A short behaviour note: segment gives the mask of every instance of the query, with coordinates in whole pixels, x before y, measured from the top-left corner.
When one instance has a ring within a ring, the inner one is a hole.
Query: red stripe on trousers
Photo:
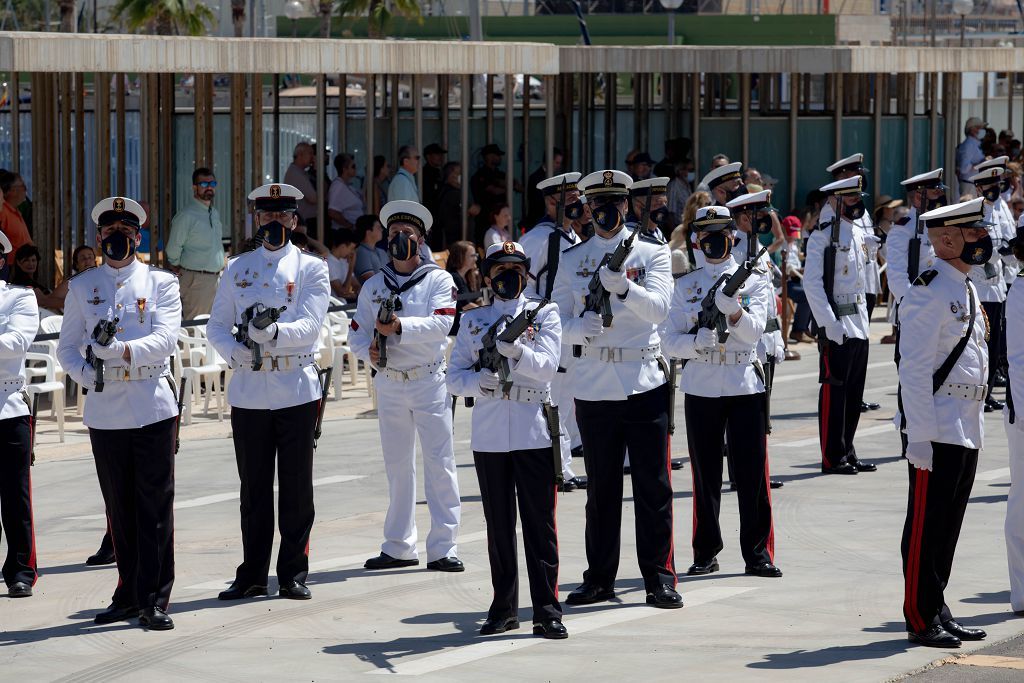
[[[767,444],[767,436],[764,437],[764,451],[765,455],[764,462],[764,466],[765,484],[769,506],[771,506],[770,470],[769,466]],[[773,516],[770,512],[770,529],[766,547],[770,560],[774,565],[774,531]]]
[[[556,557],[560,558],[557,523],[557,514],[558,486],[555,484],[554,489],[553,524],[555,533],[556,543]],[[558,569],[560,565],[560,559],[559,563],[556,567],[556,575],[554,585],[554,596],[557,601],[559,598],[559,592]]]
[[[32,584],[34,587],[38,580],[37,559],[33,506],[32,495],[32,488],[31,467],[28,474],[29,512],[31,549],[28,563],[33,571],[33,579]],[[31,418],[30,416],[30,433],[31,435]],[[32,443],[30,435],[30,445]]]
[[[674,509],[670,499],[669,517],[670,531],[670,546],[664,567],[673,577],[673,588],[677,585],[678,579],[673,568],[674,554]],[[665,463],[669,483],[671,488],[672,471],[671,466],[671,435],[667,436],[667,446]]]
[[[828,428],[830,413],[830,400],[831,386],[827,381],[831,376],[831,372],[828,360],[828,347],[823,352],[823,361],[825,366],[826,376],[826,381],[822,386],[822,399],[820,436],[822,460],[826,467],[832,466],[826,455],[828,440]]]
[[[928,480],[928,470],[916,469],[915,503],[914,507],[910,545],[908,552],[908,562],[907,575],[905,579],[905,607],[913,627],[919,632],[925,629],[924,621],[918,610],[916,598],[918,593],[918,581],[920,569],[920,551],[923,533]]]

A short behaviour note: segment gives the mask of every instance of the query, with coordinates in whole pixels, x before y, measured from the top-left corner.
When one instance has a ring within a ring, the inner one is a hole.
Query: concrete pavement
[[[804,359],[780,366],[773,405],[775,431],[769,442],[772,476],[787,483],[773,494],[777,562],[786,574],[781,580],[744,577],[734,494],[724,493],[721,518],[726,546],[718,575],[680,580],[686,608],[664,612],[646,606],[635,558],[631,489],[627,479],[618,596],[616,602],[564,610],[568,641],[545,641],[531,637],[525,569],[521,569],[521,630],[484,639],[476,634],[491,599],[484,523],[469,445],[469,411],[460,405],[456,418],[456,446],[464,507],[459,551],[468,571],[445,575],[418,568],[370,573],[360,568],[364,559],[377,553],[387,499],[376,420],[358,416],[369,407],[364,393],[347,389],[344,401],[332,403],[315,463],[317,517],[311,551],[313,601],[299,603],[273,598],[222,604],[215,597],[241,559],[236,475],[228,422],[205,419],[186,429],[177,463],[176,548],[177,577],[171,609],[177,628],[169,633],[147,633],[130,624],[94,627],[91,616],[107,605],[117,577],[113,568],[86,568],[83,563],[103,535],[102,506],[86,441],[72,430],[64,447],[42,444],[33,474],[38,553],[42,575],[30,600],[0,600],[0,668],[5,679],[104,681],[150,676],[170,680],[346,680],[365,675],[418,675],[428,680],[475,680],[496,676],[516,680],[553,680],[576,676],[653,679],[882,681],[916,671],[952,653],[909,646],[904,635],[899,545],[906,505],[907,465],[899,460],[899,439],[889,420],[896,404],[892,348],[872,343],[867,396],[884,407],[864,416],[857,442],[860,458],[879,463],[879,472],[848,477],[820,476],[816,426],[817,358],[813,346],[797,345]],[[1006,442],[1000,415],[989,415],[986,444],[946,598],[964,624],[987,628],[991,643],[1020,634],[1024,623],[1009,611],[1002,528],[1008,483]],[[562,596],[579,583],[584,567],[584,491],[558,496]],[[688,468],[674,474],[677,570],[683,572],[690,563],[691,482]],[[682,400],[677,402],[676,457],[686,457]],[[429,521],[424,503],[417,513],[424,539]]]

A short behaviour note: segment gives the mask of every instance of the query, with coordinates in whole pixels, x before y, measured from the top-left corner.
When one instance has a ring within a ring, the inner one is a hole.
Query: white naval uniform
[[[887,267],[887,282],[895,304],[899,303],[907,293],[911,285],[908,272],[908,255],[911,241],[915,236],[917,228],[917,208],[911,208],[907,216],[893,224],[887,236],[885,244]],[[918,275],[932,268],[935,257],[926,229],[922,229],[920,241]]]
[[[35,295],[31,288],[15,286],[0,279],[0,421],[31,414],[23,391],[24,381],[22,374],[24,367],[25,355],[37,333],[39,317],[38,307]]]
[[[415,441],[418,433],[423,453],[425,489],[432,524],[426,543],[428,562],[456,556],[456,536],[460,522],[461,508],[453,447],[451,400],[445,382],[445,355],[448,334],[455,316],[455,287],[451,275],[433,264],[421,264],[411,275],[399,275],[390,264],[363,283],[349,338],[352,351],[367,363],[380,303],[391,294],[387,281],[396,289],[422,275],[423,279],[398,296],[402,306],[394,312],[401,319],[402,332],[387,339],[387,368],[378,370],[373,382],[378,398],[378,416],[384,461],[389,484],[390,502],[384,525],[383,553],[398,559],[417,559]]]
[[[128,265],[117,270],[105,263],[70,278],[57,352],[59,361],[69,376],[88,390],[83,413],[83,423],[91,429],[114,430],[138,428],[178,416],[177,397],[170,383],[170,358],[177,344],[181,318],[181,303],[177,278],[173,273],[134,260]],[[130,348],[130,381],[121,381],[127,369],[123,359],[105,361],[105,384],[103,392],[95,392],[95,373],[85,360],[86,348],[91,343],[93,330],[99,321],[119,318],[116,337]]]
[[[564,345],[560,353],[560,370],[551,382],[551,403],[559,408],[559,417],[561,442],[560,447],[564,480],[568,481],[576,476],[571,467],[572,457],[572,449],[582,445],[575,417],[575,406],[568,380],[568,373],[574,361],[570,347]],[[532,284],[528,284],[528,289],[532,289],[536,296],[551,298],[552,292],[546,292],[548,265],[548,246],[552,234],[556,229],[553,221],[546,217],[520,238],[519,242],[530,261],[530,273],[534,280]],[[579,243],[580,239],[574,231],[559,230],[559,252],[563,251]]]
[[[232,329],[240,320],[243,312],[254,304],[260,303],[269,308],[284,308],[277,323],[277,337],[261,347],[264,359],[262,371],[253,371],[251,364],[232,364],[233,373],[228,388],[228,403],[234,408],[276,410],[304,404],[322,399],[315,357],[330,295],[327,265],[323,259],[308,253],[289,243],[280,249],[272,251],[263,247],[241,254],[230,260],[219,284],[207,328],[208,339],[221,356],[230,362],[232,351],[244,345],[234,339]],[[293,369],[273,369],[276,361],[278,368],[288,367]]]
[[[1007,351],[1009,382],[1015,412],[1013,425],[1009,423],[1010,404],[1005,407],[1004,421],[1008,442],[1011,485],[1008,497],[1005,530],[1010,581],[1010,604],[1014,611],[1024,610],[1024,289],[1019,274],[1015,285],[1010,287],[1006,302],[1006,319]]]
[[[998,242],[993,235],[996,250],[1007,245],[1008,241],[1015,237],[1018,222],[1014,219],[1012,211],[1007,200],[1007,195],[1002,195],[995,202],[991,220],[997,224],[1000,232]],[[1001,255],[1004,286],[1009,289],[1016,279],[1021,266],[1012,254]]]
[[[864,243],[865,261],[865,293],[879,295],[881,288],[878,253],[881,241],[876,235],[873,222],[869,214],[865,213],[861,218],[854,221],[854,227],[861,231]]]
[[[836,255],[835,272],[832,295],[837,305],[856,303],[857,314],[840,316],[845,334],[849,338],[867,340],[869,336],[869,325],[865,296],[865,256],[863,232],[854,228],[849,220],[843,218],[840,225],[839,244]],[[812,233],[807,241],[804,277],[804,288],[816,322],[820,328],[837,319],[828,302],[823,281],[824,259],[825,252],[831,241],[831,228],[820,228]],[[823,225],[836,217],[830,205],[821,210],[819,225]]]
[[[985,205],[985,220],[995,224],[990,235],[993,245],[992,255],[986,264],[971,267],[970,276],[972,282],[977,290],[981,302],[992,303],[1000,303],[1006,300],[1007,285],[1003,270],[1002,257],[998,254],[998,249],[1002,242],[1004,229],[1001,223],[1001,212],[996,211],[996,206],[986,200]]]

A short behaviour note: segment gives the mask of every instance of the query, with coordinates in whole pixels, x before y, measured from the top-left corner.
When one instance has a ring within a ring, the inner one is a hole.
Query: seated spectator
[[[337,176],[330,185],[328,201],[328,214],[332,222],[332,229],[337,230],[344,228],[354,229],[356,220],[362,215],[366,214],[365,204],[362,193],[354,187],[354,181],[357,174],[357,169],[354,157],[350,154],[342,153],[335,156],[333,164],[337,172]]]
[[[327,262],[332,295],[340,299],[354,299],[358,293],[359,284],[355,276],[355,255],[358,243],[354,231],[345,229],[334,231],[329,234]]]
[[[366,281],[391,260],[386,251],[376,246],[383,236],[383,229],[376,215],[367,214],[357,219],[356,224],[355,237],[358,242],[355,254],[355,276],[360,284]]]
[[[39,309],[45,309],[51,313],[61,313],[63,306],[63,299],[54,295],[51,290],[41,283],[37,278],[38,268],[41,258],[41,254],[37,247],[31,244],[25,244],[15,251],[14,265],[10,284],[32,288],[36,296]]]
[[[446,270],[452,275],[457,292],[456,303],[456,315],[450,335],[457,335],[462,311],[474,308],[479,305],[480,276],[477,267],[478,253],[474,245],[468,241],[458,241],[451,245],[446,266]]]
[[[492,244],[501,244],[512,239],[510,228],[512,220],[511,211],[507,204],[498,204],[491,209],[489,218],[491,226],[484,235],[483,246],[484,250]]]
[[[7,255],[8,264],[13,268],[16,251],[22,246],[33,243],[26,221],[17,207],[24,200],[26,195],[24,182],[20,175],[0,168],[0,225],[0,229],[6,235],[12,246],[12,252]]]
[[[91,246],[85,245],[79,245],[73,252],[71,261],[72,275],[71,277],[96,266],[96,255],[95,251]],[[63,281],[54,289],[52,296],[60,299],[62,310],[64,300],[66,299],[70,277],[65,277]]]

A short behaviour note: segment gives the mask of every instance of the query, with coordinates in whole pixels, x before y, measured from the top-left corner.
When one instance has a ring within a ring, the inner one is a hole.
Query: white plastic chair
[[[55,358],[43,353],[29,352],[26,355],[26,390],[31,398],[33,416],[37,418],[38,397],[43,394],[52,394],[51,403],[51,417],[56,417],[58,428],[59,442],[64,443],[65,399],[64,395],[65,387],[64,382],[56,380],[56,370],[57,364]],[[42,382],[32,382],[28,375],[28,370],[36,371],[42,369]],[[27,363],[32,363],[35,367],[28,367]]]
[[[191,424],[193,403],[197,403],[200,383],[205,383],[206,389],[203,409],[204,413],[209,413],[211,395],[216,394],[217,421],[224,421],[226,385],[218,390],[221,373],[227,371],[227,365],[208,341],[204,338],[190,336],[183,328],[179,333],[179,342],[182,348],[182,359],[188,358],[188,364],[180,368],[185,398],[182,417],[182,424]]]

